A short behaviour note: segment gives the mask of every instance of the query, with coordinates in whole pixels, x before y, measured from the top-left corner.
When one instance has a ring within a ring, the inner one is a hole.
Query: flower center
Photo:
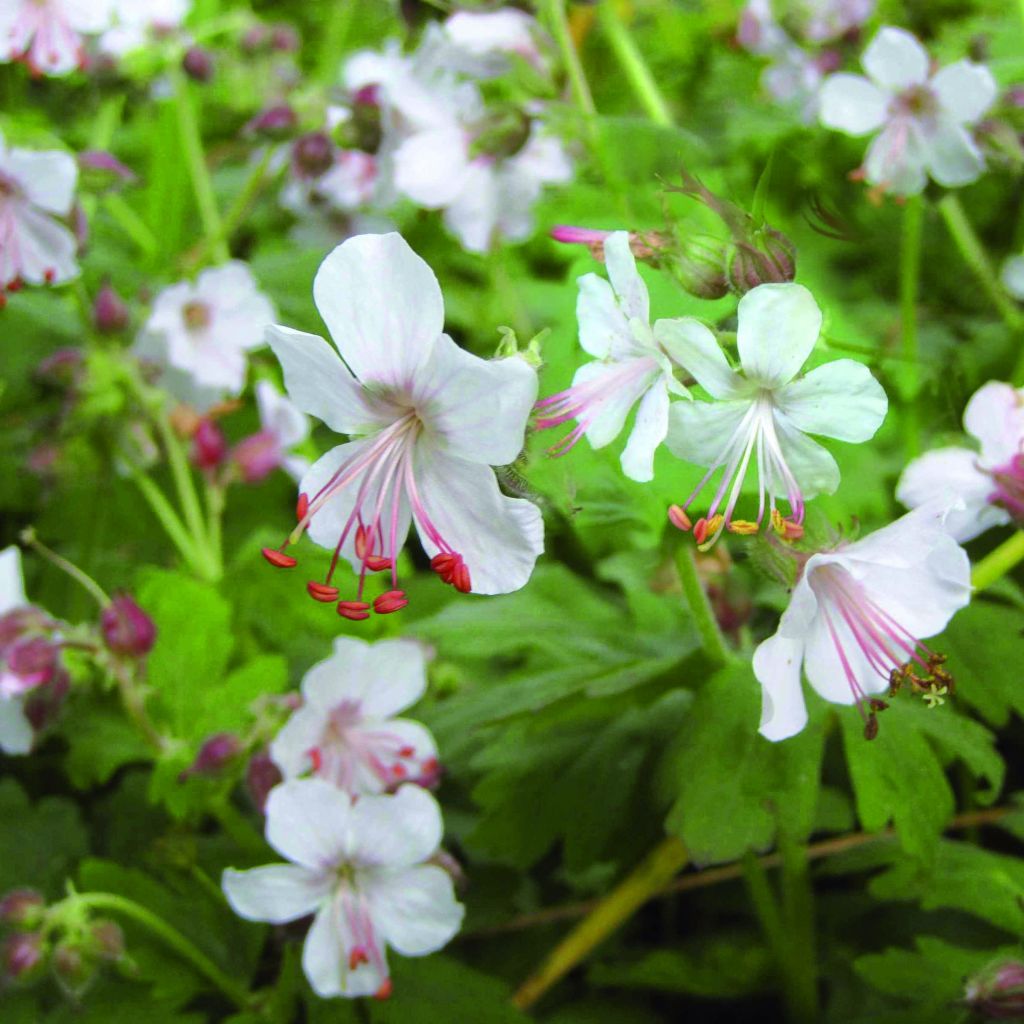
[[[208,304],[198,300],[186,302],[182,309],[182,318],[187,330],[191,332],[197,332],[209,327],[212,321],[212,312]]]
[[[382,945],[376,934],[374,923],[365,897],[358,891],[358,874],[351,865],[341,865],[338,870],[339,884],[332,909],[336,917],[337,933],[350,938],[350,944],[346,945],[346,957],[342,967],[343,972],[354,972],[364,965],[369,965],[385,979],[381,989],[387,988],[388,976],[387,966],[383,956]]]
[[[938,100],[934,92],[927,85],[917,85],[909,88],[896,96],[892,101],[889,111],[895,116],[903,115],[913,117],[918,119],[931,118],[937,115],[939,109]]]

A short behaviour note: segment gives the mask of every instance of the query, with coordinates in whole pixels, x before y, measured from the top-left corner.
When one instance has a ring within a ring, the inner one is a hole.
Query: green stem
[[[583,66],[573,41],[566,11],[564,0],[541,0],[539,7],[546,19],[561,53],[575,101],[585,119],[589,132],[593,134],[596,108]]]
[[[102,609],[110,603],[110,598],[98,583],[75,565],[38,540],[33,528],[29,527],[22,531],[20,538],[23,544],[30,547],[51,563],[73,579],[95,599]]]
[[[907,198],[904,211],[900,258],[900,298],[902,349],[907,383],[906,429],[905,434],[906,453],[908,460],[920,453],[920,422],[918,404],[920,385],[920,357],[918,337],[917,311],[922,247],[922,236],[924,207],[920,195]]]
[[[979,561],[974,567],[972,574],[972,583],[975,589],[979,591],[988,588],[1019,564],[1024,558],[1024,531],[1018,531]]]
[[[319,82],[324,85],[331,85],[335,83],[338,76],[341,59],[351,23],[355,12],[356,0],[333,0],[332,11],[323,34],[316,75]]]
[[[132,477],[135,484],[172,542],[191,569],[198,572],[201,561],[195,550],[192,538],[164,494],[151,478],[138,471]]]
[[[224,236],[209,168],[206,161],[201,134],[189,82],[180,68],[175,67],[170,71],[174,90],[174,103],[180,139],[205,235],[215,259],[222,264],[231,258]]]
[[[206,489],[206,501],[208,524],[209,552],[217,580],[223,575],[223,559],[222,522],[226,496],[223,487],[213,482],[207,482]]]
[[[130,667],[121,663],[114,666],[112,673],[116,682],[123,707],[148,744],[159,754],[165,751],[168,745],[167,741],[153,723],[146,708],[144,696],[140,690],[134,666]]]
[[[253,1002],[252,994],[217,966],[188,939],[165,921],[140,904],[115,894],[99,892],[88,892],[71,895],[68,899],[79,906],[121,914],[142,926],[188,963],[219,990],[239,1009],[249,1009]]]
[[[653,122],[664,127],[674,127],[674,118],[641,51],[618,13],[615,0],[602,0],[598,5],[598,17],[603,31],[639,102]]]
[[[157,239],[149,227],[136,211],[118,193],[110,193],[103,198],[103,206],[110,217],[114,220],[124,233],[136,246],[145,257],[150,258],[155,256],[159,247]]]
[[[817,950],[815,937],[814,894],[809,875],[807,846],[794,840],[780,827],[779,836],[779,848],[781,856],[782,901],[787,940],[790,1002],[793,1019],[811,1024],[818,1020]]]
[[[690,544],[680,542],[676,544],[675,561],[680,581],[706,655],[715,665],[723,665],[729,662],[731,656],[697,572],[694,549]]]

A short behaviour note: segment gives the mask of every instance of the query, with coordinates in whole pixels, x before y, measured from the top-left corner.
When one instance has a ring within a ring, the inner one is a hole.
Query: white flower
[[[977,391],[967,404],[963,420],[966,432],[978,441],[980,452],[959,446],[937,449],[915,459],[906,467],[899,481],[896,494],[899,501],[910,508],[944,500],[951,507],[945,525],[953,537],[962,542],[970,540],[986,530],[1015,520],[1024,522],[1024,391],[1002,382],[989,382]]]
[[[272,789],[267,802],[267,843],[292,863],[271,865],[245,871],[225,870],[222,883],[230,905],[243,918],[280,924],[316,914],[305,941],[302,960],[304,971],[314,991],[322,997],[377,995],[383,997],[391,991],[385,950],[387,946],[404,956],[421,956],[440,950],[459,930],[465,909],[455,900],[451,878],[441,867],[423,863],[437,852],[443,831],[440,809],[431,795],[417,786],[405,785],[394,795],[360,797],[357,801],[321,778],[286,782]]]
[[[34,151],[7,147],[0,133],[0,294],[6,288],[25,282],[36,284],[62,283],[78,275],[75,259],[77,244],[72,232],[55,218],[70,215],[77,179],[77,166],[72,156],[60,151]]]
[[[24,711],[23,694],[16,691],[8,693],[8,687],[0,687],[0,750],[9,755],[27,754],[31,750],[34,736],[33,728]],[[0,627],[8,614],[26,608],[28,604],[24,590],[20,551],[15,545],[0,551]],[[0,663],[5,652],[0,647]],[[0,664],[0,676],[4,667]]]
[[[334,601],[339,591],[330,582],[339,556],[347,559],[361,576],[356,600],[339,602],[339,615],[365,620],[370,605],[361,599],[366,572],[389,570],[393,588],[373,601],[376,612],[393,612],[407,604],[397,580],[397,558],[413,520],[437,574],[463,592],[504,593],[523,587],[544,544],[541,512],[531,502],[502,495],[491,466],[511,463],[519,454],[537,387],[536,372],[520,357],[486,361],[461,349],[443,331],[444,303],[435,275],[398,234],[356,236],[339,245],[323,262],[314,281],[314,298],[338,351],[317,336],[273,326],[266,336],[284,370],[286,389],[297,406],[338,432],[357,437],[333,449],[316,462],[300,482],[299,523],[280,551],[264,550],[270,563],[288,568],[296,563],[283,549],[307,531],[314,542],[336,552],[324,584],[310,583],[310,593],[319,600]]]
[[[1024,255],[1019,254],[1010,257],[1004,262],[1001,273],[1001,278],[1003,285],[1010,294],[1019,301],[1024,301]]]
[[[0,0],[0,62],[23,59],[33,73],[55,76],[65,75],[84,64],[83,34],[99,33],[110,25],[113,0]]]
[[[283,395],[267,380],[257,382],[255,390],[261,430],[243,439],[232,449],[231,458],[247,483],[258,483],[277,468],[282,468],[298,482],[311,465],[306,458],[289,453],[291,449],[306,440],[310,432],[310,421],[287,397]]]
[[[524,11],[512,7],[493,11],[457,11],[444,22],[443,33],[450,48],[448,58],[451,66],[462,73],[483,78],[504,74],[510,67],[507,55],[516,54],[535,67],[543,68],[544,60],[539,43],[542,37],[542,32],[536,20]]]
[[[943,525],[944,510],[925,506],[862,539],[809,557],[775,635],[760,644],[754,654],[753,669],[764,690],[760,732],[770,740],[780,740],[800,732],[808,717],[801,685],[801,667],[812,687],[829,702],[857,705],[868,727],[874,722],[870,695],[884,692],[909,669],[923,681],[943,678],[942,659],[920,641],[942,631],[954,613],[970,601],[970,561]]]
[[[189,12],[192,0],[114,0],[114,25],[103,33],[99,41],[99,49],[103,53],[118,57],[144,46],[152,36],[167,33],[179,28]]]
[[[624,473],[631,479],[642,482],[652,480],[654,451],[665,440],[669,418],[669,393],[689,394],[673,377],[674,335],[668,326],[676,321],[659,320],[652,329],[649,322],[649,295],[645,284],[638,272],[627,232],[615,232],[604,240],[604,254],[610,283],[593,273],[580,277],[577,310],[580,345],[596,359],[578,368],[570,388],[536,403],[542,415],[537,424],[543,429],[575,420],[577,425],[552,451],[564,455],[585,435],[594,449],[606,446],[619,435],[632,408],[639,403],[634,426],[620,460]]]
[[[162,384],[177,397],[203,410],[225,395],[237,395],[244,388],[247,366],[246,351],[264,344],[264,332],[276,316],[273,304],[259,289],[246,263],[234,261],[202,272],[195,282],[182,281],[163,290],[157,296],[151,313],[135,346],[136,354],[167,368]]]
[[[879,133],[869,147],[864,164],[866,181],[895,194],[906,195],[921,192],[929,175],[947,188],[964,185],[976,180],[984,170],[984,159],[969,130],[986,112],[996,97],[996,85],[987,67],[963,59],[930,75],[929,55],[913,35],[899,28],[883,27],[861,57],[868,78],[844,73],[831,76],[823,85],[820,96],[820,119],[826,126],[857,136]]]
[[[426,689],[425,649],[415,641],[405,639],[385,640],[372,644],[349,636],[335,639],[333,656],[311,668],[302,681],[304,705],[294,713],[271,744],[271,756],[286,780],[311,772],[354,795],[381,793],[408,781],[423,785],[435,782],[438,773],[437,750],[429,731],[417,722],[391,717],[419,701]]]
[[[705,518],[694,526],[698,543],[711,542],[726,528],[742,533],[754,532],[767,513],[777,529],[799,534],[806,500],[820,493],[832,493],[839,484],[839,470],[831,454],[805,435],[809,432],[849,442],[863,442],[872,437],[886,416],[886,393],[863,364],[847,359],[832,361],[796,379],[819,336],[823,316],[809,290],[797,284],[763,284],[749,291],[739,302],[737,342],[742,374],[730,367],[713,333],[694,318],[665,322],[661,339],[715,401],[672,404],[666,446],[681,459],[710,468],[681,509],[685,511],[721,466],[724,474]],[[749,466],[756,466],[760,504],[754,522],[732,519]],[[775,503],[783,496],[789,505],[790,523],[784,527]]]

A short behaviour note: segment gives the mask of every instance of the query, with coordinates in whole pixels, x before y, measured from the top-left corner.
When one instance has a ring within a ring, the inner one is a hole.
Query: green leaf
[[[49,1014],[39,1024],[158,1024],[207,1024],[209,1019],[206,1013],[185,1011],[156,997],[148,985],[106,976],[99,979],[85,994],[80,1005],[67,1001]]]
[[[73,703],[60,723],[60,731],[69,743],[64,765],[72,784],[79,789],[85,789],[105,783],[124,765],[153,759],[153,750],[145,741],[117,703],[110,699],[102,701],[81,701]]]

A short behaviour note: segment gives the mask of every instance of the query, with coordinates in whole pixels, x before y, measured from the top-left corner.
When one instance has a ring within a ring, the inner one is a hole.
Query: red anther
[[[309,498],[307,494],[303,492],[298,496],[296,507],[296,515],[297,521],[302,521],[306,516],[309,506]]]
[[[406,777],[408,773],[404,765],[396,763],[391,766],[391,774],[397,779],[402,779]]]
[[[460,592],[466,594],[471,592],[471,579],[469,570],[465,562],[460,560],[453,573],[452,585]]]
[[[681,506],[677,505],[671,505],[668,510],[668,518],[672,525],[683,532],[688,531],[691,527],[691,521]]]
[[[378,572],[392,568],[392,560],[382,556],[369,555],[364,559],[364,563],[367,569],[372,572]]]
[[[338,599],[339,589],[324,583],[313,581],[307,582],[307,591],[314,600],[325,603],[332,603]]]
[[[415,748],[407,745],[400,748],[398,752],[399,757],[410,758],[414,756],[415,752]]]
[[[313,747],[308,751],[308,755],[310,758],[313,773],[319,773],[322,767],[323,763],[322,753],[318,747]]]
[[[448,553],[440,553],[431,559],[431,567],[436,573],[441,574],[449,571],[455,563],[455,555]]]
[[[400,590],[392,590],[384,593],[377,597],[373,603],[374,610],[379,614],[389,614],[398,611],[403,608],[409,603],[404,591]]]
[[[386,978],[374,995],[374,998],[382,1001],[390,998],[393,990],[393,986],[390,978]]]
[[[21,278],[15,277],[7,286],[7,291],[11,293],[15,293],[21,290],[24,284]]]
[[[693,535],[698,544],[702,544],[706,539],[708,531],[708,521],[705,517],[701,517],[693,526]]]
[[[349,956],[349,970],[354,971],[362,964],[369,963],[369,957],[365,949],[362,945],[356,945],[351,950]]]
[[[266,560],[272,565],[278,568],[294,568],[297,564],[297,560],[281,551],[276,549],[267,548],[263,548],[261,553]]]
[[[340,601],[337,606],[337,613],[342,617],[352,621],[361,621],[369,618],[370,604],[360,601]]]
[[[6,309],[7,301],[6,294],[2,291],[0,291],[0,310]]]
[[[53,268],[47,268],[44,272],[44,279],[47,284],[52,284],[56,277],[56,270]]]

